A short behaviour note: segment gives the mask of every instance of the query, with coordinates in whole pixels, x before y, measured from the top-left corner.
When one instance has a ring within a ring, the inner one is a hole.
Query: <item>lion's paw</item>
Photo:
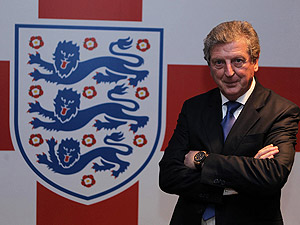
[[[34,103],[28,103],[30,108],[29,108],[28,112],[32,113],[35,112],[41,112],[42,109],[39,102],[37,101]]]
[[[47,140],[46,141],[49,146],[49,147],[53,147],[58,144],[57,143],[57,142],[54,138],[53,136],[51,139]]]
[[[36,52],[36,54],[29,54],[30,61],[29,59],[28,64],[36,64],[41,62],[41,60],[40,53]]]
[[[33,129],[35,129],[42,126],[42,121],[37,118],[33,118],[33,120],[29,123],[31,124]]]
[[[33,81],[36,81],[42,78],[42,75],[39,70],[38,70],[34,68],[34,71],[28,74],[33,78]]]
[[[36,155],[38,160],[37,161],[38,163],[45,164],[48,162],[47,155],[44,153],[40,154],[38,154]]]

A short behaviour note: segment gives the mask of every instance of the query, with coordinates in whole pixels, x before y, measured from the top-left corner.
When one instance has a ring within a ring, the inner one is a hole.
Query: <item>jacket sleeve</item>
[[[290,104],[275,117],[272,122],[270,128],[266,131],[265,136],[264,146],[271,144],[278,146],[280,152],[272,159],[257,159],[250,157],[231,155],[211,154],[205,161],[201,174],[200,183],[221,187],[228,187],[232,188],[240,193],[265,195],[280,191],[280,190],[286,182],[289,174],[291,170],[294,159],[296,140],[296,135],[298,131],[299,113],[299,109],[295,104]],[[265,122],[262,119],[260,123]]]
[[[178,119],[176,128],[167,148],[165,150],[164,155],[162,159],[159,164],[160,168],[159,181],[160,188],[164,191],[171,194],[176,194],[186,198],[190,198],[196,200],[211,202],[220,202],[222,197],[224,187],[213,186],[206,184],[201,183],[200,171],[190,169],[184,165],[184,159],[185,155],[190,149],[190,136],[189,131],[190,131],[186,116],[186,102],[182,108],[181,112]],[[199,151],[202,146],[199,146]]]

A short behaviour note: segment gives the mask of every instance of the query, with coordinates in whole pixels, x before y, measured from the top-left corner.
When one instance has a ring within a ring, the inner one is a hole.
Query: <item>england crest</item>
[[[14,131],[19,149],[25,161],[38,176],[54,188],[77,198],[85,200],[90,200],[102,197],[113,192],[122,187],[137,177],[147,165],[155,152],[161,135],[162,99],[162,69],[163,29],[66,26],[36,25],[16,25],[15,30],[14,121]]]

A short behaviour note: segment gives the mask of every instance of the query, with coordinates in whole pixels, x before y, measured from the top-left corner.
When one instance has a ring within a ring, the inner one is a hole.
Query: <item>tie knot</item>
[[[229,101],[226,103],[227,107],[227,112],[230,112],[232,114],[240,107],[241,103],[234,101]]]

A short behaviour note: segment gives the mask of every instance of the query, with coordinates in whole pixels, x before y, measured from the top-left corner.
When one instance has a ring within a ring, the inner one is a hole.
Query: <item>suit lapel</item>
[[[264,87],[263,87],[257,82],[255,88],[253,92],[246,103],[242,111],[231,130],[224,144],[224,148],[222,153],[226,155],[232,154],[238,151],[239,145],[244,137],[246,136],[249,131],[257,122],[260,118],[259,110],[265,105],[265,101],[267,97],[268,93]]]
[[[202,122],[203,123],[207,138],[208,141],[209,151],[213,153],[220,153],[222,152],[223,144],[223,139],[222,128],[220,124],[222,119],[221,97],[220,96],[219,89],[214,89],[216,90],[212,92],[212,97],[211,95],[210,101],[207,105],[203,113]]]

